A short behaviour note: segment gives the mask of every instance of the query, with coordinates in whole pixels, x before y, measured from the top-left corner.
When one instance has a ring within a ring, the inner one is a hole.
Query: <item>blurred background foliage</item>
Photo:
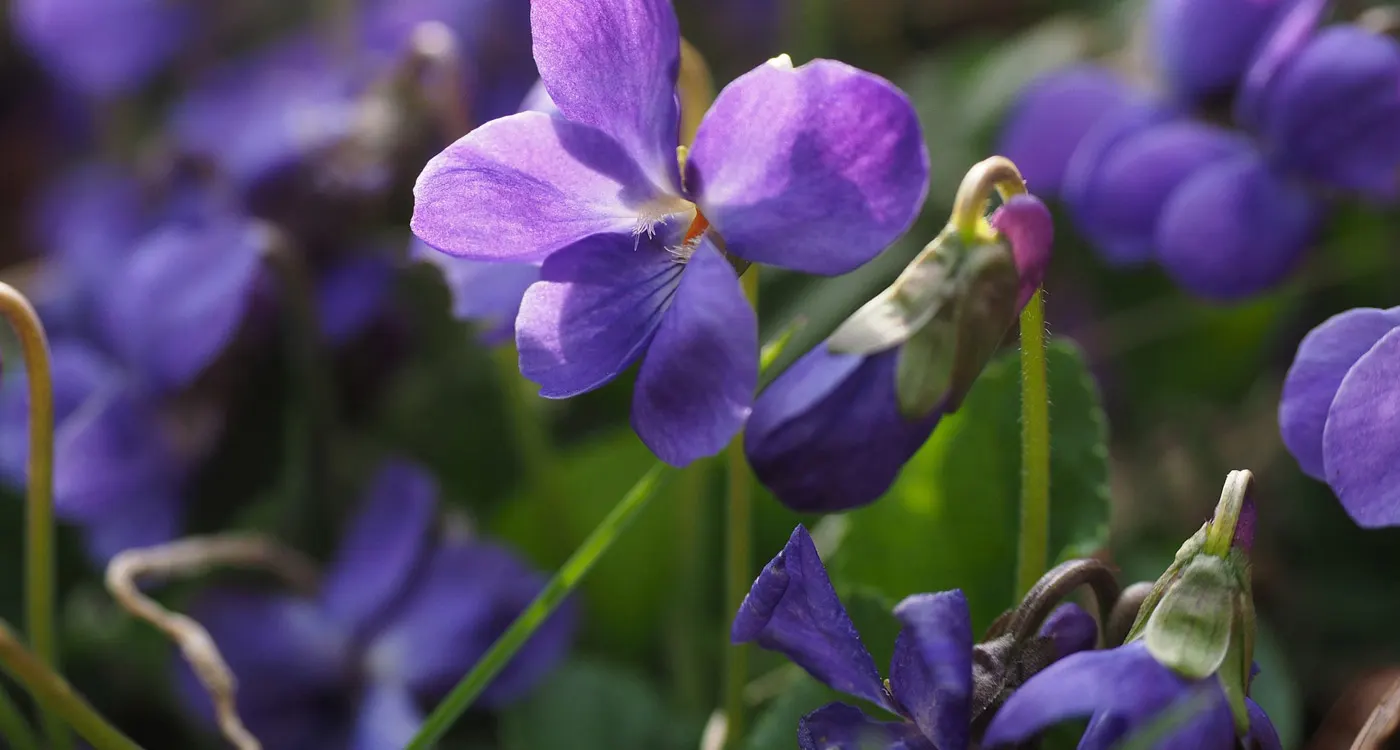
[[[1253,567],[1262,631],[1256,691],[1290,748],[1304,747],[1333,709],[1367,711],[1366,679],[1400,668],[1399,530],[1362,531],[1349,520],[1326,486],[1304,477],[1279,440],[1276,412],[1283,374],[1302,335],[1323,319],[1350,307],[1400,304],[1400,214],[1375,208],[1347,208],[1286,287],[1238,306],[1208,306],[1176,290],[1158,269],[1125,272],[1106,268],[1060,216],[1046,305],[1056,345],[1050,360],[1055,442],[1054,552],[1100,553],[1122,568],[1125,581],[1156,578],[1180,543],[1208,517],[1228,469],[1249,467],[1260,481],[1261,514]],[[469,325],[454,321],[439,273],[418,265],[395,277],[392,321],[338,352],[336,373],[344,423],[329,443],[332,480],[314,506],[334,529],[378,456],[414,457],[435,471],[455,522],[513,542],[543,570],[556,568],[654,460],[627,427],[630,378],[569,401],[540,401],[515,371],[513,351],[482,348]],[[915,100],[927,137],[934,178],[925,214],[906,239],[849,277],[824,280],[765,270],[760,321],[767,340],[797,325],[778,368],[818,340],[889,281],[941,226],[959,178],[992,148],[1000,116],[1022,86],[1036,75],[1075,60],[1105,56],[1126,71],[1141,68],[1139,3],[1108,0],[793,0],[765,27],[761,0],[720,15],[707,0],[675,0],[685,34],[706,56],[720,84],[778,52],[840,59],[891,77]],[[658,750],[694,747],[717,696],[722,644],[722,474],[717,460],[680,471],[583,585],[584,624],[573,657],[533,697],[498,716],[469,714],[452,746],[513,749]],[[799,518],[766,496],[757,498],[755,554],[760,563],[779,550],[796,522],[809,523],[876,660],[887,664],[895,630],[888,606],[910,592],[965,588],[979,629],[1011,602],[1017,470],[1016,364],[1004,355],[910,465],[885,500],[841,518]],[[216,747],[218,743],[178,714],[169,685],[171,650],[152,630],[125,617],[111,603],[73,535],[64,531],[61,564],[63,655],[70,678],[97,706],[149,748]],[[301,406],[283,380],[281,356],[272,350],[241,364],[233,421],[214,457],[195,480],[192,531],[264,526],[267,517],[308,498],[285,496],[278,474],[284,420]],[[65,101],[41,69],[7,34],[0,49],[0,250],[7,280],[22,286],[40,255],[26,224],[35,194],[63,161],[70,139]],[[793,748],[796,718],[832,696],[779,657],[754,651],[752,750]],[[0,615],[18,620],[22,506],[13,488],[0,504]],[[270,27],[294,23],[300,4],[250,3]],[[158,122],[159,95],[126,115],[150,128]],[[161,592],[172,603],[206,582],[195,580]],[[390,213],[406,229],[407,203]],[[19,362],[12,345],[5,347],[6,366]]]

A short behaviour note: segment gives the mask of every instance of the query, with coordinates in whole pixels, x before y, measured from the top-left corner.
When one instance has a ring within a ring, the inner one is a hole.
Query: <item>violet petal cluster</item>
[[[1157,64],[1170,89],[1165,99],[1138,90],[1109,71],[1088,64],[1047,75],[1030,86],[1010,113],[1002,135],[1001,151],[1023,166],[1031,190],[1060,195],[1082,232],[1111,264],[1157,263],[1185,289],[1208,299],[1230,301],[1260,293],[1280,283],[1298,264],[1326,219],[1326,196],[1341,194],[1372,200],[1393,200],[1400,184],[1400,42],[1354,25],[1318,26],[1326,5],[1320,0],[1155,0],[1150,17]],[[1197,118],[1197,110],[1221,101],[1232,102],[1238,131]]]
[[[891,486],[902,468],[927,440],[945,412],[944,408],[914,419],[901,412],[896,393],[896,365],[902,346],[865,356],[832,352],[824,342],[802,356],[760,393],[744,431],[745,452],[757,477],[785,505],[801,512],[829,512],[846,510],[873,502]],[[1038,199],[1028,195],[1015,197],[991,216],[992,226],[1010,241],[1021,282],[1016,310],[1022,308],[1042,282],[1049,258],[1053,229],[1050,213]]]
[[[901,720],[881,721],[848,704],[832,703],[805,716],[799,724],[798,739],[801,750],[964,750],[972,746],[973,662],[974,637],[966,599],[960,590],[906,597],[893,611],[902,624],[886,682],[882,680],[875,664],[838,597],[807,529],[798,525],[784,549],[763,570],[736,615],[730,635],[734,643],[756,642],[759,646],[783,654],[829,687],[879,706]],[[1098,631],[1089,615],[1073,605],[1064,605],[1049,618],[1040,634],[1054,641],[1061,656],[1093,646]]]
[[[599,387],[641,359],[631,419],[640,438],[664,461],[680,465],[717,452],[736,434],[750,410],[758,370],[756,320],[740,288],[735,269],[754,261],[821,275],[844,273],[872,258],[910,225],[927,189],[927,157],[913,108],[904,95],[882,78],[824,59],[796,68],[781,57],[740,77],[719,93],[682,165],[678,159],[679,107],[676,92],[681,40],[674,12],[666,0],[541,0],[530,5],[535,58],[543,84],[560,113],[526,112],[488,122],[430,160],[415,188],[414,233],[431,247],[454,256],[487,261],[542,262],[540,281],[525,294],[515,328],[522,374],[541,385],[541,395],[561,399]]]
[[[1362,527],[1380,527],[1400,524],[1400,425],[1400,307],[1388,309],[1358,308],[1336,315],[1312,330],[1302,341],[1286,377],[1278,416],[1284,443],[1307,475],[1328,482],[1348,513]]]
[[[416,734],[429,701],[440,698],[467,672],[544,585],[545,579],[504,546],[489,541],[433,534],[437,488],[426,472],[411,464],[391,461],[379,470],[317,592],[311,595],[228,589],[209,591],[191,609],[191,614],[207,628],[239,682],[238,707],[241,717],[268,750],[399,750]],[[520,697],[568,652],[577,615],[571,600],[550,617],[480,697],[481,705],[500,706]],[[179,661],[183,700],[213,726],[213,708],[184,661]]]
[[[105,0],[97,4],[82,0],[17,0],[9,6],[10,20],[17,36],[57,79],[79,93],[98,99],[108,99],[128,92],[144,83],[178,52],[191,35],[195,13],[190,4],[151,0]]]

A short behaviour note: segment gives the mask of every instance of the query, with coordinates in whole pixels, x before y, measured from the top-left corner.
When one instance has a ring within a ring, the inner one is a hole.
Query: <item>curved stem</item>
[[[1093,559],[1074,559],[1061,564],[1038,579],[1028,591],[1006,629],[1018,643],[1035,636],[1051,612],[1075,589],[1082,585],[1088,585],[1095,595],[1100,622],[1106,622],[1121,594],[1121,589],[1111,568],[1103,562]]]
[[[405,750],[427,750],[443,736],[536,631],[578,585],[595,564],[649,503],[667,469],[659,463],[644,475],[601,522],[539,594],[427,718],[417,734]]]
[[[0,619],[0,666],[35,697],[36,701],[48,711],[64,720],[85,740],[97,750],[141,750],[140,746],[108,722],[58,674],[48,668],[41,658],[26,648],[4,621]]]
[[[42,750],[42,745],[37,735],[17,705],[4,688],[0,685],[0,738],[15,750]]]
[[[41,662],[57,670],[55,624],[55,588],[53,482],[54,431],[54,409],[50,353],[43,325],[29,301],[13,287],[0,282],[0,308],[19,338],[27,374],[29,405],[29,439],[25,567],[26,627],[29,640]],[[43,717],[44,730],[50,745],[58,750],[72,746],[70,738],[61,721],[45,710]]]
[[[723,641],[726,657],[724,701],[726,723],[725,748],[737,748],[744,734],[744,688],[747,683],[748,647],[730,643],[728,621],[737,611],[753,582],[752,564],[752,480],[743,447],[743,436],[741,432],[732,441],[726,451],[727,476],[726,585],[726,614]],[[740,278],[745,291],[757,315],[759,287],[758,266],[753,266]]]

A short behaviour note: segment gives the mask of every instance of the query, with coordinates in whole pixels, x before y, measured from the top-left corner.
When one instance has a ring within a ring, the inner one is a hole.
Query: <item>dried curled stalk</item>
[[[1400,727],[1400,679],[1396,679],[1371,714],[1352,745],[1352,750],[1379,750],[1387,745],[1395,736]]]
[[[236,699],[237,682],[205,627],[188,616],[168,610],[141,592],[137,583],[143,579],[165,580],[178,576],[198,576],[217,566],[263,569],[278,575],[296,590],[309,592],[315,589],[317,576],[314,564],[302,555],[260,535],[241,534],[187,538],[157,546],[123,551],[111,560],[106,571],[105,580],[108,591],[125,610],[161,630],[177,644],[213,702],[219,727],[225,738],[238,750],[261,750],[261,744],[246,728],[237,712]]]

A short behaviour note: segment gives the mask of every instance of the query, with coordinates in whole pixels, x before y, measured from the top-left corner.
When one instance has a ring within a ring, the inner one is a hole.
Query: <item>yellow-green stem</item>
[[[0,685],[0,737],[6,745],[14,750],[42,750],[42,745],[37,735],[22,712],[6,690]]]
[[[1049,410],[1043,302],[1043,292],[1037,290],[1022,312],[1020,326],[1021,342],[1022,426],[1022,470],[1019,535],[1018,540],[1017,593],[1018,598],[1031,589],[1045,572],[1048,561],[1050,502],[1050,453]]]
[[[53,495],[54,411],[49,347],[42,323],[29,301],[13,287],[0,282],[0,308],[19,338],[27,375],[29,403],[29,439],[25,570],[26,628],[29,641],[41,661],[56,670],[54,526]],[[62,722],[47,711],[43,711],[43,724],[49,743],[54,750],[64,750],[71,747],[71,739]]]
[[[682,470],[674,484],[671,500],[674,504],[674,517],[677,552],[679,585],[675,588],[669,625],[670,635],[671,671],[679,704],[692,714],[701,715],[712,709],[711,697],[705,691],[703,640],[709,632],[700,626],[703,621],[704,581],[704,511],[706,495],[706,481],[712,469],[709,461],[695,463]]]
[[[27,690],[44,709],[64,721],[97,750],[141,750],[140,746],[109,723],[59,675],[47,667],[41,658],[26,648],[4,621],[0,619],[0,666]]]
[[[725,747],[733,750],[739,746],[745,732],[744,689],[747,683],[748,646],[730,644],[729,624],[752,584],[752,479],[743,448],[743,437],[741,433],[733,439],[726,452],[727,475],[726,566],[726,616],[723,621],[723,645],[726,655],[724,702],[726,722]],[[740,280],[757,317],[759,293],[759,275],[757,266],[751,266]]]

